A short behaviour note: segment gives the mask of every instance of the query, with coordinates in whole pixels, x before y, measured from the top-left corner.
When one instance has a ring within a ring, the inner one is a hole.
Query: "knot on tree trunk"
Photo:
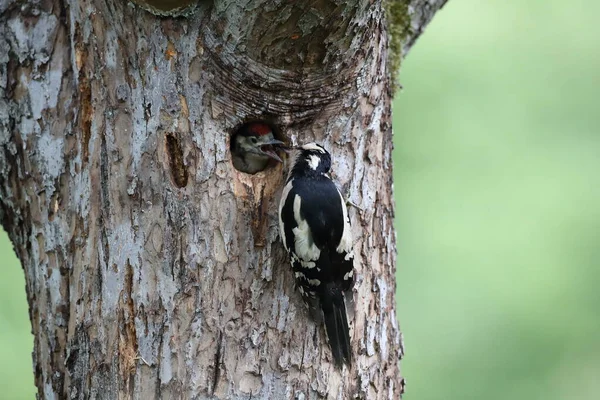
[[[251,13],[228,13],[227,19],[214,17],[219,10],[214,11],[204,33],[201,51],[209,54],[206,69],[212,77],[211,82],[213,89],[217,94],[215,107],[227,114],[255,117],[269,117],[281,124],[300,126],[310,123],[320,113],[327,109],[333,113],[343,107],[346,95],[362,83],[364,61],[369,47],[355,44],[368,42],[373,36],[377,23],[369,4],[358,0],[354,6],[340,5],[333,1],[308,2],[296,2],[264,3]],[[226,2],[228,7],[236,7],[235,2]]]

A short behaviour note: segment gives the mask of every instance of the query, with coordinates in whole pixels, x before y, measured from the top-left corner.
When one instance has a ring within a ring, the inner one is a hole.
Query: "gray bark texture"
[[[267,1],[203,0],[184,18],[160,18],[128,2],[117,0],[28,1],[0,0],[0,220],[9,234],[24,269],[34,343],[33,360],[40,399],[305,399],[328,398],[399,399],[404,385],[398,368],[403,349],[395,312],[395,234],[393,225],[391,95],[386,18],[382,2],[363,0]],[[333,178],[357,207],[349,207],[355,240],[356,280],[350,317],[354,359],[351,369],[335,368],[322,326],[312,320],[295,288],[292,272],[278,238],[277,207],[283,182],[282,165],[251,176],[233,169],[228,145],[231,132],[244,121],[258,118],[270,120],[291,143],[321,142],[333,153]]]
[[[448,0],[389,0],[393,6],[401,8],[406,7],[407,14],[409,19],[408,24],[400,27],[406,33],[401,36],[401,52],[403,57],[407,55],[409,51],[423,32],[425,28],[431,21],[436,12],[442,8],[446,4]]]

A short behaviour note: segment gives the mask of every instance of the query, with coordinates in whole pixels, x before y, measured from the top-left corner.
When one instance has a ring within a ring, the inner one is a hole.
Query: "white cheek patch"
[[[350,271],[344,275],[343,279],[346,280],[347,280],[353,277],[353,270]]]
[[[308,159],[308,164],[311,169],[316,170],[317,170],[318,167],[320,163],[320,157],[316,155],[310,155]]]
[[[312,233],[308,224],[302,217],[300,212],[301,206],[301,198],[297,194],[294,199],[293,207],[294,217],[298,226],[293,229],[295,246],[294,251],[299,258],[305,261],[315,261],[319,259],[320,255],[320,249],[315,244],[312,237]]]

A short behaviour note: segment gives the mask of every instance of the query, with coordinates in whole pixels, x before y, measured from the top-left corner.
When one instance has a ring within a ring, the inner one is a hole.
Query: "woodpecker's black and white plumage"
[[[311,304],[315,298],[319,301],[333,357],[337,365],[351,364],[351,346],[344,294],[352,288],[354,282],[352,244],[349,218],[345,200],[328,174],[331,166],[331,156],[323,147],[314,142],[298,147],[293,151],[289,174],[281,198],[279,209],[280,234],[284,245],[289,254],[298,287],[305,301]]]
[[[232,161],[235,168],[243,172],[254,174],[265,169],[271,159],[282,161],[275,149],[284,144],[282,141],[275,139],[274,135],[271,129],[267,124],[259,122],[255,122],[244,125],[232,139],[231,143]]]

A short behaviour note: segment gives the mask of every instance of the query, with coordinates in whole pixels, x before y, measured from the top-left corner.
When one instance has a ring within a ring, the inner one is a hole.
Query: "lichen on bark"
[[[433,17],[436,12],[444,6],[447,0],[384,0],[384,6],[386,10],[386,15],[390,41],[389,45],[390,49],[389,64],[395,89],[400,87],[397,76],[400,70],[402,60],[408,53],[413,44]]]
[[[388,63],[392,78],[391,78],[395,89],[399,86],[398,77],[403,53],[403,44],[411,28],[407,2],[395,0],[384,0],[389,32],[389,48],[390,54]]]

